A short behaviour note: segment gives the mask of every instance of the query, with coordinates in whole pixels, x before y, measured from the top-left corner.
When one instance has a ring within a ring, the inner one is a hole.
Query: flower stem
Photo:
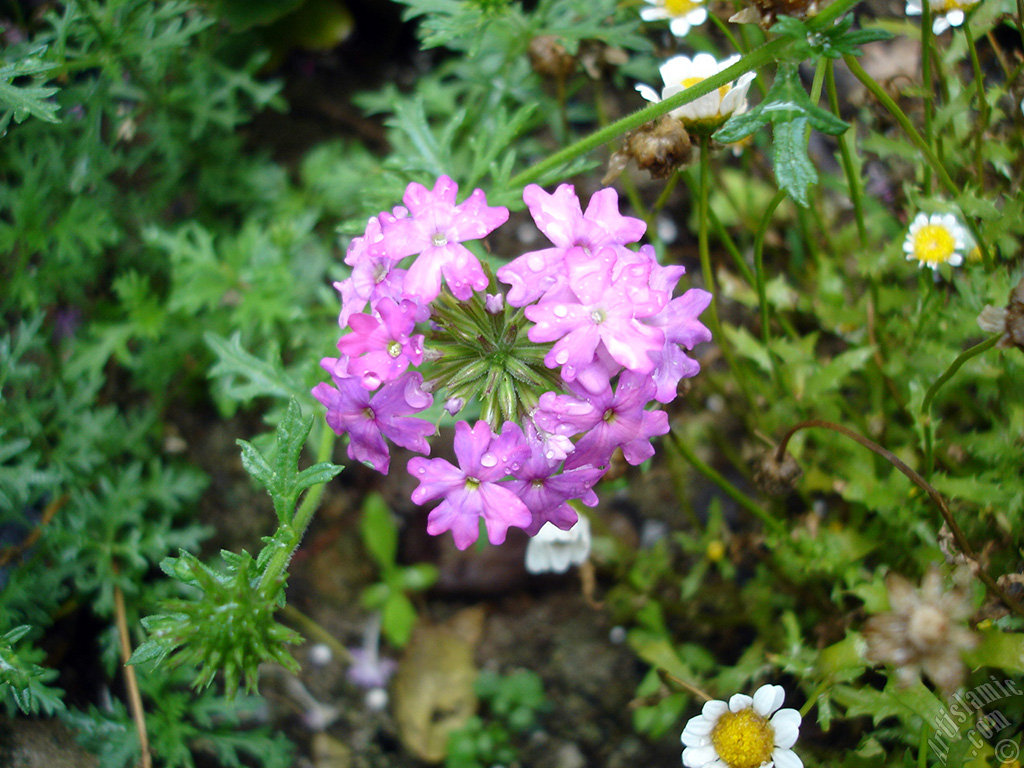
[[[867,238],[861,194],[860,180],[856,173],[849,144],[846,140],[847,135],[838,137],[840,156],[847,182],[851,202],[853,206],[859,239],[862,248],[867,246]],[[830,108],[836,116],[840,117],[840,110],[838,98],[838,92],[834,75],[834,63],[833,59],[828,59],[826,66],[826,88]],[[851,127],[850,131],[855,131],[855,127]]]
[[[985,89],[985,79],[982,72],[974,38],[968,21],[965,17],[962,27],[969,51],[977,91],[978,107],[978,119],[974,127],[975,133],[975,150],[976,176],[979,187],[983,189],[983,180],[984,168],[982,150],[985,136],[989,123],[989,113]]]
[[[268,588],[275,583],[283,583],[284,571],[301,541],[306,529],[311,521],[323,495],[325,484],[320,484],[308,489],[289,526],[291,534],[288,542],[274,550],[260,578],[259,589]],[[335,441],[335,433],[325,424],[321,424],[321,436],[315,463],[328,461],[331,457]]]
[[[864,70],[854,56],[848,54],[843,57],[850,71],[889,112],[899,124],[913,144],[920,150],[935,171],[941,184],[947,193],[954,199],[959,197],[960,191],[937,155],[913,125],[902,110],[877,82]],[[978,228],[971,217],[964,215],[963,219],[967,223],[981,252],[983,261],[987,269],[991,269],[992,265],[991,256]]]
[[[125,678],[125,684],[128,695],[131,715],[135,725],[141,754],[140,763],[141,768],[149,768],[152,764],[152,757],[150,753],[144,710],[135,672],[135,666],[128,664],[132,651],[127,623],[125,603],[123,593],[119,585],[114,584],[114,597],[115,619],[119,640]]]
[[[548,173],[621,135],[719,88],[731,82],[747,72],[754,70],[780,58],[782,53],[796,41],[791,39],[778,37],[763,44],[723,70],[660,102],[652,104],[598,130],[566,147],[557,151],[511,178],[508,184],[510,188],[521,187],[541,179]],[[813,32],[827,28],[858,4],[861,0],[836,0],[809,21],[807,27]]]
[[[766,294],[766,285],[763,262],[764,241],[771,218],[777,208],[787,196],[787,192],[779,189],[766,208],[755,236],[754,245],[754,254],[756,285],[758,294],[762,329],[762,340],[772,365],[773,378],[776,384],[780,383],[779,373],[776,361],[770,350],[770,333],[769,310]]]
[[[675,444],[682,456],[699,472],[716,485],[728,496],[736,502],[744,509],[763,523],[768,528],[777,533],[782,530],[782,524],[766,511],[759,506],[757,502],[737,488],[727,479],[704,461],[674,432],[670,433]]]
[[[925,477],[930,477],[933,470],[933,427],[931,419],[931,408],[934,398],[941,387],[970,359],[989,350],[996,345],[1000,338],[998,334],[973,346],[961,353],[938,379],[933,383],[924,396],[920,412],[925,440]]]
[[[1015,597],[1004,591],[992,577],[981,566],[973,550],[944,500],[935,488],[918,473],[907,465],[894,454],[871,440],[842,425],[819,419],[813,419],[798,423],[789,429],[780,442],[775,457],[777,462],[782,462],[789,441],[796,432],[811,427],[820,427],[834,431],[851,439],[885,459],[929,496],[938,508],[957,545],[966,558],[972,562],[972,572],[988,587],[989,591],[1020,616],[1024,616],[1024,607]]]
[[[924,116],[923,125],[925,141],[930,148],[934,145],[932,128],[933,116],[932,104],[934,96],[934,91],[932,75],[932,14],[930,0],[922,0],[921,43],[921,57],[922,79],[924,94],[923,112]],[[930,166],[925,165],[923,169],[923,190],[926,195],[931,194],[932,182],[932,171]]]

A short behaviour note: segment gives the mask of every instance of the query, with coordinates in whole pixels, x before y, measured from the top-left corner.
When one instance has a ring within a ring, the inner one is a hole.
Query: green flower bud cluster
[[[303,641],[299,634],[277,622],[273,616],[283,599],[283,583],[262,584],[256,561],[247,553],[221,552],[228,566],[222,573],[213,569],[183,550],[178,558],[167,558],[160,564],[163,571],[173,578],[200,590],[202,594],[195,600],[169,600],[162,606],[167,613],[144,618],[142,622],[150,637],[136,649],[129,662],[135,664],[151,661],[164,662],[171,668],[186,665],[199,669],[192,687],[205,688],[210,684],[218,671],[223,671],[226,696],[232,698],[237,692],[240,679],[244,678],[247,693],[256,689],[259,664],[263,662],[275,662],[294,672],[299,672],[299,665],[286,647]]]

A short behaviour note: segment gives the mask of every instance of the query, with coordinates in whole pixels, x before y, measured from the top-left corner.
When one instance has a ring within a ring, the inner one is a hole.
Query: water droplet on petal
[[[497,458],[493,453],[487,452],[481,457],[480,462],[482,466],[490,468],[496,466],[497,462],[498,462]]]
[[[417,470],[420,475],[425,474],[426,471],[424,467],[421,467]]]
[[[544,266],[544,259],[538,253],[531,253],[527,258],[527,265],[533,272],[540,272]]]
[[[569,355],[568,351],[562,348],[555,356],[555,360],[559,365],[563,365],[568,361]]]
[[[555,316],[560,318],[564,318],[567,314],[567,308],[563,305],[559,304],[554,307],[552,311]]]

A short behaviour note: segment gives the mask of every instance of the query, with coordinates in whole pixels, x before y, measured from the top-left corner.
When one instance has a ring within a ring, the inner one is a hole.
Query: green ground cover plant
[[[0,98],[0,691],[9,719],[58,718],[103,765],[328,765],[295,728],[277,727],[261,694],[277,679],[305,706],[304,733],[328,734],[366,765],[352,721],[295,686],[316,655],[296,652],[308,639],[357,676],[366,710],[398,735],[390,764],[496,765],[529,760],[540,733],[558,728],[559,706],[535,671],[476,670],[434,624],[446,566],[415,535],[480,561],[525,531],[531,546],[561,553],[526,561],[579,570],[584,597],[637,661],[636,695],[620,715],[643,745],[677,744],[684,766],[1018,766],[1024,718],[1024,194],[1024,13],[1011,0],[805,3],[582,0],[402,0],[388,6],[419,48],[400,76],[358,89],[344,107],[379,133],[318,136],[285,161],[252,125],[290,108],[286,58],[326,5],[73,0],[3,7]],[[295,572],[338,497],[355,526],[338,582],[359,573],[350,606],[373,630],[360,654],[311,618]],[[213,478],[185,456],[174,427],[184,412],[211,427],[245,425],[230,452],[246,475],[260,532],[243,545],[220,545],[227,516],[202,512]],[[379,653],[424,659],[420,629],[434,630],[439,668],[461,682],[433,695],[429,752],[390,705],[426,674],[400,673],[400,693]],[[335,35],[360,34],[361,5],[334,3],[329,16]],[[86,662],[59,651],[71,617],[87,625]],[[622,535],[616,504],[635,507],[635,535]],[[576,583],[529,576],[534,595]],[[601,765],[614,746],[585,755]],[[639,494],[666,486],[655,504]]]

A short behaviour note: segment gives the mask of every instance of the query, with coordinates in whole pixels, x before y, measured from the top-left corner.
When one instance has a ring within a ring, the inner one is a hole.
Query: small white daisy
[[[549,572],[565,573],[571,565],[579,565],[586,561],[590,551],[591,540],[589,519],[581,515],[571,529],[564,531],[556,527],[550,522],[546,522],[530,540],[526,548],[525,563],[527,571],[534,574]]]
[[[802,768],[802,761],[791,748],[796,742],[802,717],[798,711],[790,708],[780,709],[785,697],[784,688],[774,685],[765,685],[758,689],[752,697],[741,694],[732,695],[728,703],[717,700],[705,702],[700,716],[689,719],[682,733],[681,739],[683,746],[682,763],[689,768],[788,768]]]
[[[951,214],[932,214],[918,213],[910,226],[903,247],[907,261],[918,261],[921,268],[926,266],[936,269],[942,264],[957,266],[963,263],[964,257],[968,250],[971,239],[956,217]]]
[[[670,20],[670,30],[675,37],[685,37],[693,27],[703,24],[708,16],[706,7],[701,0],[645,0],[651,7],[641,9],[640,14],[643,21],[651,21]]]
[[[732,115],[744,112],[747,108],[746,95],[755,76],[755,72],[746,72],[735,83],[723,85],[716,90],[674,110],[669,113],[691,128],[716,128]],[[650,86],[638,84],[635,89],[648,101],[658,103],[714,75],[735,63],[740,57],[736,55],[720,62],[708,53],[700,53],[693,57],[677,56],[667,61],[659,68],[665,87],[660,95]]]
[[[932,32],[937,35],[952,27],[958,27],[962,25],[965,18],[965,11],[978,4],[979,0],[971,2],[961,2],[957,0],[929,0],[929,6],[933,15]],[[907,0],[905,12],[910,16],[921,16],[923,8],[920,0]]]

